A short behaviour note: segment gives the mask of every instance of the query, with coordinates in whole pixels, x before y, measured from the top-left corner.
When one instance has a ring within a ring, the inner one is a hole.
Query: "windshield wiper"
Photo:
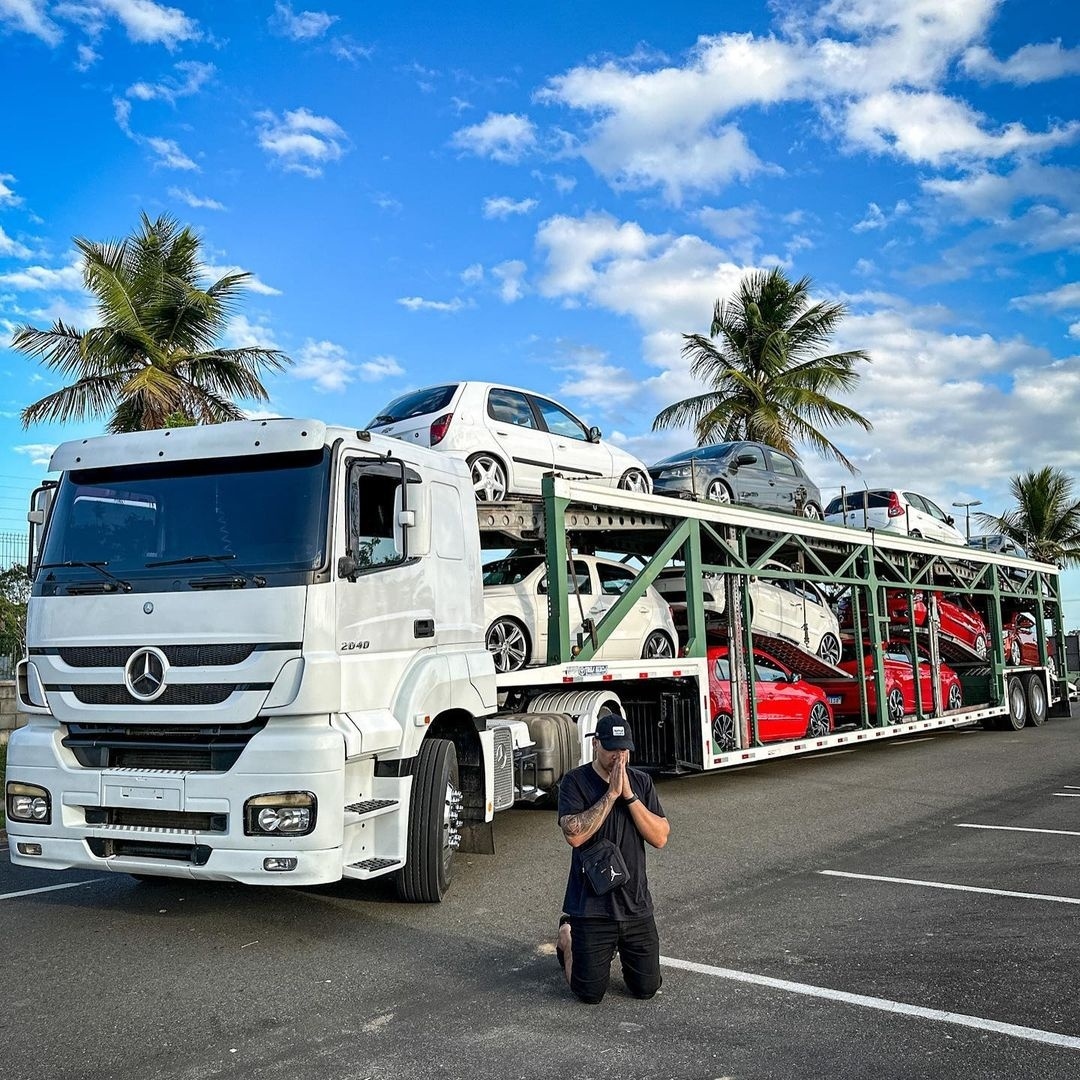
[[[111,581],[116,583],[124,591],[129,593],[132,589],[132,585],[104,568],[108,565],[107,561],[91,561],[70,560],[61,562],[40,564],[39,569],[69,568],[82,567],[94,569]]]
[[[206,562],[213,562],[224,563],[237,558],[236,553],[225,553],[216,555],[207,554],[191,555],[175,559],[154,561],[145,563],[146,568],[182,565],[187,565]],[[239,568],[233,571],[243,578],[259,587],[265,586],[266,580],[263,576],[250,574]]]

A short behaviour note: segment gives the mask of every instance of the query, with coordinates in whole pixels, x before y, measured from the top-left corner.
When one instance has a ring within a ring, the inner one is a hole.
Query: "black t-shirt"
[[[645,842],[633,822],[630,808],[620,799],[615,803],[600,829],[586,845],[573,851],[563,910],[567,915],[604,917],[625,920],[645,917],[652,914],[653,908],[646,875]],[[601,896],[594,895],[588,887],[582,865],[582,856],[596,837],[607,838],[620,848],[629,872],[627,884]],[[608,790],[609,785],[589,763],[572,770],[560,782],[558,818],[579,813],[596,804]],[[631,788],[648,810],[659,816],[665,816],[649,775],[640,770],[628,768]]]

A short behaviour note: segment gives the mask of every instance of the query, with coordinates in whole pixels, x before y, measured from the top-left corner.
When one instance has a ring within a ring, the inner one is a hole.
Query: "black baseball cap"
[[[600,743],[604,749],[609,751],[622,750],[635,750],[631,728],[624,717],[616,714],[608,713],[600,717],[593,735]]]

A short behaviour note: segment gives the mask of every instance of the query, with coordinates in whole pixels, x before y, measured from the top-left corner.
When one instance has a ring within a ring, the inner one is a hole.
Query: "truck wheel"
[[[461,806],[457,754],[454,744],[447,740],[428,737],[422,742],[416,762],[409,813],[406,865],[398,873],[396,882],[399,898],[411,902],[440,902],[451,882],[454,854],[460,842]]]
[[[1045,684],[1041,673],[1031,673],[1028,679],[1027,687],[1028,723],[1034,726],[1041,726],[1046,720],[1048,713],[1048,702]]]
[[[830,734],[830,723],[828,710],[825,705],[817,701],[810,710],[806,738],[819,738]]]
[[[526,666],[530,658],[531,649],[527,634],[523,626],[516,620],[510,617],[500,617],[493,621],[486,632],[485,643],[488,650],[493,655],[497,674],[520,670]]]
[[[1027,719],[1027,697],[1023,683],[1019,677],[1012,676],[1007,680],[1006,691],[1006,697],[1008,709],[1008,714],[1003,720],[1004,729],[1019,731],[1024,727]]]

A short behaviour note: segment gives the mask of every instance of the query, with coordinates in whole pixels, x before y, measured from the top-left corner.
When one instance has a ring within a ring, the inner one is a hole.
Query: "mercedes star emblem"
[[[148,702],[156,700],[165,690],[169,663],[165,655],[161,650],[151,647],[145,647],[135,651],[127,661],[124,671],[125,684],[131,695],[141,701]]]

